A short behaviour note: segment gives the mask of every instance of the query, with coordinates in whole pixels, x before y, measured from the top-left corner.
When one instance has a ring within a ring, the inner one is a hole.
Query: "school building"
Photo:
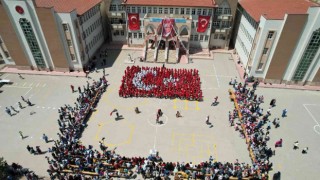
[[[94,57],[96,53],[105,42],[119,43],[144,48],[144,57],[145,61],[157,62],[178,63],[181,59],[188,62],[189,49],[202,49],[217,48],[228,49],[237,5],[237,0],[166,0],[160,1],[138,0],[0,0],[0,63],[23,69],[66,71],[82,70]]]
[[[240,0],[238,5],[235,29],[236,34],[234,36],[236,40],[235,45],[235,52],[244,66],[245,70],[249,76],[254,76],[268,83],[279,83],[305,85],[320,85],[320,5],[312,1],[306,0]]]

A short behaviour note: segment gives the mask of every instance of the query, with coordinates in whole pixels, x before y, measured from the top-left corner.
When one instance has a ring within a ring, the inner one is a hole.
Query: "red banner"
[[[175,19],[172,19],[166,18],[162,20],[162,35],[165,39],[166,38],[170,36],[174,36],[174,32],[173,28],[174,28],[173,26],[175,21],[173,20]]]
[[[198,23],[197,32],[204,33],[208,27],[209,22],[210,20],[210,16],[205,16],[199,15],[198,19]]]
[[[137,13],[128,13],[128,25],[129,29],[134,31],[139,30],[140,30],[140,25],[139,14]]]

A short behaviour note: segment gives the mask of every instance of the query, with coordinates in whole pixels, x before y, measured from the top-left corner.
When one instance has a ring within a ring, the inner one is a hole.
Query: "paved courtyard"
[[[245,142],[228,122],[228,111],[233,108],[233,104],[229,101],[228,89],[232,88],[228,84],[229,80],[238,75],[234,63],[229,54],[215,54],[214,60],[201,60],[195,59],[191,64],[167,64],[166,68],[195,68],[199,70],[204,98],[202,102],[182,100],[174,100],[151,98],[119,98],[118,92],[125,68],[132,65],[123,63],[129,53],[135,58],[141,55],[140,51],[108,51],[108,62],[105,68],[108,80],[110,85],[107,90],[102,96],[96,111],[92,115],[84,132],[81,141],[87,145],[92,145],[99,150],[98,143],[105,136],[105,144],[111,149],[115,149],[119,154],[127,156],[148,156],[151,149],[156,149],[164,161],[174,161],[199,163],[207,160],[211,154],[217,161],[226,162],[234,162],[236,158],[241,162],[251,163]],[[0,154],[9,162],[16,162],[35,171],[42,176],[47,176],[46,170],[48,166],[45,156],[50,154],[38,155],[30,155],[25,146],[29,145],[34,147],[38,145],[44,150],[53,145],[53,143],[46,144],[41,138],[44,132],[51,138],[57,139],[58,126],[57,122],[58,116],[57,108],[65,104],[73,104],[78,94],[71,93],[70,84],[76,87],[86,85],[86,81],[90,82],[102,76],[102,69],[97,72],[90,74],[91,79],[80,77],[65,77],[38,75],[22,75],[26,79],[21,79],[15,74],[2,74],[0,78],[12,80],[15,84],[2,86],[0,96],[0,129],[1,133],[0,140],[1,145]],[[271,119],[281,116],[282,109],[288,108],[288,117],[281,119],[280,128],[276,129],[272,126],[269,147],[274,148],[274,142],[282,138],[284,147],[276,149],[276,155],[270,159],[274,166],[274,170],[270,173],[271,177],[274,172],[281,171],[283,179],[317,179],[319,175],[318,170],[320,166],[320,146],[319,142],[320,134],[320,93],[316,91],[289,90],[264,88],[258,88],[257,95],[264,94],[265,102],[262,107],[266,110],[271,99],[277,98],[277,106],[271,110]],[[11,118],[5,112],[5,107],[12,105],[18,109],[17,101],[21,101],[20,95],[30,99],[34,106],[25,108]],[[162,125],[155,125],[156,112],[160,107],[164,113]],[[116,121],[114,117],[109,115],[115,107],[124,118]],[[140,66],[161,66],[163,64],[135,62]],[[293,151],[292,146],[297,139],[300,143],[300,150]],[[215,96],[219,96],[219,104],[215,106],[210,106]],[[206,126],[205,121],[209,114],[213,127]],[[301,149],[306,146],[310,148],[308,154],[301,154]],[[21,141],[18,131],[22,131],[27,138]],[[183,118],[176,118],[175,114],[179,109]],[[139,107],[141,113],[137,115],[134,111],[134,107]],[[35,114],[29,115],[34,110]]]

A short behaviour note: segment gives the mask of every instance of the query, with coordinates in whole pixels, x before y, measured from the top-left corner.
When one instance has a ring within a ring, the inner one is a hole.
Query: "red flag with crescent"
[[[204,33],[208,27],[209,22],[210,20],[210,16],[205,16],[199,15],[198,19],[198,23],[197,32]]]
[[[128,23],[129,29],[134,31],[139,30],[140,30],[140,25],[139,14],[137,13],[128,13]]]

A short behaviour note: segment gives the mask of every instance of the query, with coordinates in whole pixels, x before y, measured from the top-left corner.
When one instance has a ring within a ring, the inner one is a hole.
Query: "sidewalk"
[[[83,72],[77,72],[79,71],[69,72],[51,71],[46,71],[28,70],[20,70],[16,68],[13,68],[5,67],[1,70],[0,71],[2,73],[9,73],[18,74],[16,73],[24,74],[39,75],[43,75],[60,76],[67,76],[80,77],[84,77],[87,75]]]

